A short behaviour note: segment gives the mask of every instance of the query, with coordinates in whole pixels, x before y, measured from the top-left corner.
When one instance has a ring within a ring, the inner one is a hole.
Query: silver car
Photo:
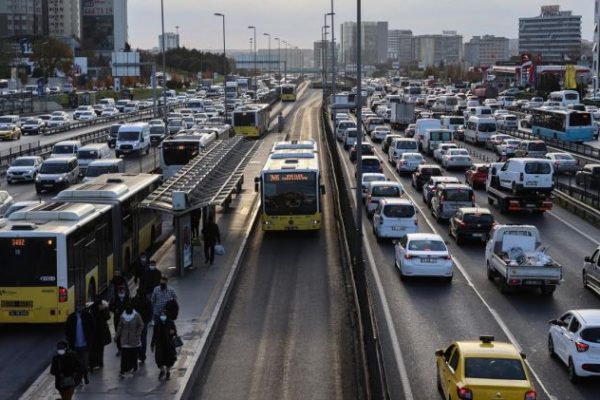
[[[34,181],[39,171],[43,161],[43,158],[39,156],[22,156],[13,161],[7,171],[6,175],[7,183],[30,181]]]
[[[573,155],[569,153],[557,152],[551,152],[546,154],[546,158],[554,162],[554,168],[557,173],[574,174],[578,171],[579,167],[579,162]]]
[[[401,174],[408,174],[413,172],[417,169],[420,164],[425,164],[425,160],[423,156],[419,153],[414,153],[403,153],[397,161],[396,164],[397,171]]]

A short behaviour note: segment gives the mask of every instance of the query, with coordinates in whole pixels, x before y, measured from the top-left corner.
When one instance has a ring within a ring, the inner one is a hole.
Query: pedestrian
[[[117,295],[110,303],[110,310],[113,314],[113,324],[115,332],[118,330],[118,326],[120,322],[120,318],[125,308],[126,303],[129,301],[129,296],[124,286],[120,286],[117,291]],[[117,349],[118,349],[116,355],[117,357],[121,355],[121,347],[120,342],[116,341]]]
[[[156,323],[162,311],[164,311],[165,307],[170,300],[178,300],[174,289],[168,286],[167,287],[168,277],[163,275],[160,280],[159,286],[155,287],[151,297],[151,300],[153,312],[153,319]]]
[[[107,302],[102,299],[97,295],[90,311],[94,325],[94,341],[90,349],[90,370],[92,373],[95,367],[102,368],[103,366],[103,361],[104,347],[111,343],[111,333],[107,322],[110,318],[109,306]]]
[[[203,228],[202,232],[204,240],[205,264],[209,264],[209,261],[212,266],[214,263],[215,245],[221,243],[220,231],[218,225],[214,221],[214,216],[210,215],[209,219]]]
[[[133,300],[133,307],[140,315],[144,324],[141,336],[141,345],[139,349],[138,359],[140,363],[144,363],[146,358],[147,340],[148,327],[152,319],[152,305],[148,298],[143,293],[138,291],[135,296]]]
[[[201,218],[201,209],[196,209],[191,212],[191,223],[192,239],[199,239],[199,226]]]
[[[122,354],[120,368],[120,377],[123,378],[125,374],[131,371],[136,372],[138,368],[137,360],[141,343],[141,337],[144,326],[144,323],[139,313],[135,311],[131,302],[127,301],[124,311],[121,315],[119,324],[115,336],[115,342],[120,343]]]
[[[75,389],[80,384],[82,371],[81,366],[74,352],[70,350],[66,341],[59,341],[56,346],[56,355],[54,355],[52,359],[50,372],[55,378],[55,387],[59,392],[62,400],[71,400]]]
[[[169,319],[164,310],[160,313],[158,322],[155,323],[153,331],[153,335],[151,343],[151,349],[155,354],[155,358],[156,364],[160,371],[158,379],[160,380],[166,373],[166,380],[170,380],[170,369],[174,364],[177,358],[176,349],[174,339],[177,335],[176,327],[173,321]]]
[[[134,284],[137,284],[141,279],[141,277],[146,269],[147,269],[149,261],[147,256],[145,252],[141,252],[136,262],[134,268]]]
[[[112,300],[117,296],[119,287],[125,287],[128,294],[129,290],[127,283],[120,270],[115,270],[113,277],[110,282],[108,290],[109,295],[108,298],[110,302]]]
[[[148,300],[150,300],[155,287],[159,286],[162,274],[157,268],[155,260],[150,260],[148,267],[144,272],[140,280],[140,284],[138,290],[142,292],[146,296]]]
[[[94,342],[94,329],[92,317],[83,305],[77,305],[75,311],[69,315],[66,321],[66,338],[70,348],[74,351],[82,370],[83,378],[85,384],[89,384],[88,374],[89,366],[89,351],[91,346]]]

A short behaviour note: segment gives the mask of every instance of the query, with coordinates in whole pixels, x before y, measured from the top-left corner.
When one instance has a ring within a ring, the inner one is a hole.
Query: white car
[[[396,169],[400,175],[405,174],[409,174],[413,172],[417,169],[419,165],[425,164],[425,160],[423,156],[419,153],[414,153],[402,153],[400,157],[396,162]]]
[[[10,207],[14,202],[14,201],[11,195],[6,191],[0,191],[0,217],[3,217],[5,213]]]
[[[93,106],[89,105],[85,105],[83,106],[79,106],[73,113],[73,117],[75,120],[79,120],[82,113],[87,112],[94,112],[94,110]]]
[[[472,163],[471,158],[467,149],[448,149],[442,157],[441,164],[445,169],[456,168],[462,168],[466,169],[471,167]]]
[[[496,146],[496,153],[501,156],[504,151],[507,157],[513,156],[516,150],[519,146],[522,140],[518,139],[504,139],[500,144]]]
[[[387,180],[383,181],[373,181],[369,183],[366,200],[365,201],[365,207],[368,217],[372,216],[378,205],[379,201],[385,198],[401,198],[404,192],[403,186],[401,183]]]
[[[568,311],[559,318],[549,321],[550,325],[548,339],[548,350],[551,356],[560,359],[568,368],[569,378],[574,384],[582,377],[600,377],[600,309],[581,309]]]
[[[378,142],[382,142],[388,134],[392,134],[390,128],[383,126],[378,126],[372,131],[371,136],[371,140],[376,143]]]
[[[119,114],[120,113],[118,109],[114,107],[110,106],[104,108],[101,114],[101,116],[114,116]]]
[[[370,182],[377,181],[386,181],[387,179],[384,173],[363,173],[362,176],[361,189],[362,187],[362,194],[363,202],[365,198],[366,199],[368,192]]]
[[[69,118],[65,116],[52,116],[52,117],[48,122],[47,126],[49,127],[47,128],[59,128],[68,126],[71,122]]]
[[[410,233],[398,240],[395,245],[395,265],[399,269],[401,281],[408,277],[421,276],[444,278],[448,283],[452,280],[453,274],[453,262],[448,249],[443,239],[438,234],[422,233]]]
[[[417,211],[414,205],[407,199],[382,199],[379,203],[373,215],[373,231],[377,239],[388,238],[400,238],[410,233],[416,233],[418,229]]]
[[[533,191],[549,193],[553,190],[554,186],[553,174],[554,170],[552,161],[546,159],[524,158],[511,158],[503,165],[497,173],[499,186],[512,191],[516,194],[527,191]]]
[[[34,181],[43,162],[43,158],[39,156],[21,156],[13,161],[7,171],[6,175],[7,183],[9,184],[20,181]]]
[[[97,117],[96,113],[93,111],[84,111],[79,114],[79,121],[88,121],[95,120]]]
[[[457,149],[458,147],[456,144],[452,143],[441,143],[433,152],[433,156],[436,161],[440,162],[442,161],[442,157],[446,154],[448,150],[453,149]]]

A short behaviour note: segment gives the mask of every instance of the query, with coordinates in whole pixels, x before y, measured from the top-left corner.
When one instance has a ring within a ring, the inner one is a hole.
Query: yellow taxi
[[[446,350],[437,350],[435,354],[437,373],[437,385],[446,400],[536,400],[538,397],[533,385],[524,361],[525,355],[520,353],[511,343],[495,342],[493,336],[480,336],[479,341],[460,341],[452,343]]]
[[[0,127],[0,139],[5,140],[18,140],[21,136],[21,129],[17,126],[13,125],[9,125],[5,127]]]

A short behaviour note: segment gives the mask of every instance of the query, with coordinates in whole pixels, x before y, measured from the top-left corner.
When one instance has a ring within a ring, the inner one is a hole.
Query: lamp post
[[[327,21],[326,21],[328,16],[332,16],[333,19],[333,12],[329,12],[324,14],[324,26],[327,26],[331,28],[332,32],[332,44],[333,42],[333,31],[334,29],[333,24],[330,26],[327,25]],[[327,49],[328,45],[327,40],[327,33],[325,33],[325,43],[324,41],[325,48]],[[325,75],[324,88],[324,93],[326,92],[326,88],[325,85],[327,77],[327,75]],[[324,65],[324,68],[326,68],[326,61],[327,63],[326,57],[323,61]],[[327,56],[328,51],[326,50],[325,55]]]
[[[361,0],[357,0],[357,12],[356,35],[356,59],[357,63],[356,76],[357,82],[356,105],[356,120],[361,122],[362,98],[362,45],[361,37],[362,31]],[[358,206],[356,208],[356,248],[360,250],[358,254],[362,255],[362,207]],[[357,128],[356,154],[357,160],[361,160],[362,154],[362,124],[358,123]],[[362,189],[361,185],[357,185],[356,190],[356,204],[360,205],[362,201]],[[357,162],[357,182],[362,182],[362,162]],[[363,260],[357,260],[359,263]]]
[[[331,15],[331,36],[332,58],[331,68],[332,80],[332,95],[335,95],[336,87],[336,73],[335,66],[337,59],[335,40],[335,33],[334,16],[335,16],[333,0],[331,0],[331,11],[327,15]]]
[[[166,109],[167,105],[166,92],[166,85],[167,81],[166,70],[166,42],[164,26],[164,0],[161,0],[161,15],[162,37],[162,59],[163,79],[163,83],[162,87],[163,93],[164,120],[166,127],[167,121],[167,114]]]
[[[267,33],[264,33],[263,35],[268,37],[268,73],[271,74],[271,34]]]
[[[248,29],[252,29],[253,31],[253,37],[254,49],[253,47],[254,55],[254,72],[255,76],[258,75],[257,67],[257,63],[256,36],[256,27],[254,26],[248,26]]]
[[[323,97],[325,101],[326,95],[326,89],[327,71],[326,67],[327,67],[326,61],[327,55],[327,34],[328,34],[327,30],[329,27],[328,25],[324,25],[322,28],[322,45],[323,53],[322,58],[323,80]]]
[[[281,80],[281,40],[279,37],[275,37],[274,40],[276,40],[278,43],[278,73]]]
[[[225,81],[227,74],[226,48],[225,24],[225,15],[221,13],[214,13],[214,15],[218,17],[222,17],[222,23],[223,45],[223,64],[222,69],[223,77],[224,81]],[[228,116],[227,107],[225,104],[225,106],[224,117],[226,124],[228,120]]]
[[[285,45],[284,62],[284,83],[288,82],[287,81],[287,70],[288,52],[288,45],[289,43],[285,41],[283,41],[284,45]]]

